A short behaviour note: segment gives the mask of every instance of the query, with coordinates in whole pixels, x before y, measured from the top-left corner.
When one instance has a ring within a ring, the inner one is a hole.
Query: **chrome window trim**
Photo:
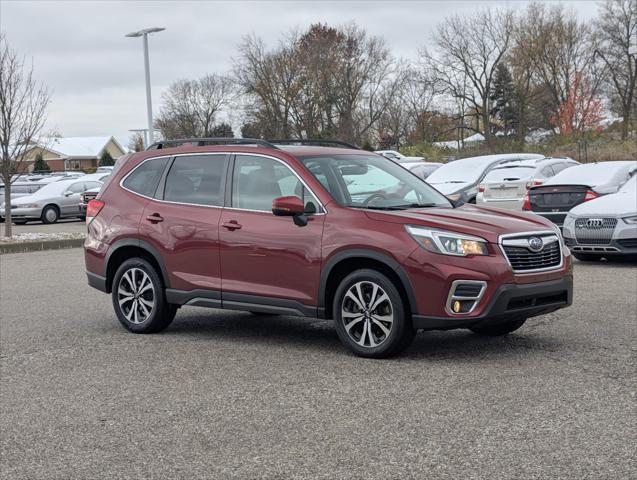
[[[552,271],[561,269],[564,264],[564,245],[559,235],[553,230],[543,230],[541,231],[531,231],[500,235],[498,238],[498,246],[500,250],[507,262],[507,263],[515,275],[535,274],[535,273]],[[535,236],[552,236],[557,237],[560,253],[560,262],[557,266],[545,267],[531,270],[517,271],[513,268],[507,255],[503,247],[503,241],[510,238],[524,237]]]
[[[445,306],[446,313],[454,317],[458,317],[470,315],[475,309],[486,292],[487,285],[487,281],[469,280],[458,279],[453,281],[450,288]],[[455,295],[455,291],[459,283],[481,285],[481,289],[477,297],[464,297]],[[474,301],[473,305],[467,312],[461,313],[452,312],[451,305],[452,300],[470,301]]]
[[[236,164],[237,157],[241,155],[250,156],[254,156],[266,158],[273,160],[282,164],[289,169],[312,195],[316,200],[323,211],[311,214],[307,214],[312,216],[325,215],[327,210],[319,198],[301,177],[287,162],[272,156],[264,154],[256,153],[234,152],[235,158],[235,162]],[[231,206],[225,208],[234,210],[256,212],[270,213],[272,211],[247,209]],[[234,186],[234,163],[231,181],[231,185]],[[232,194],[231,196],[231,203],[232,201]]]
[[[139,193],[127,188],[123,185],[124,181],[137,169],[146,162],[166,158],[171,159],[186,156],[201,156],[220,155],[229,156],[244,155],[265,157],[280,162],[292,171],[292,172],[307,189],[316,199],[323,211],[318,213],[308,214],[314,216],[325,215],[327,210],[318,197],[313,191],[291,166],[284,161],[268,155],[254,153],[234,152],[199,152],[195,153],[184,153],[173,155],[163,155],[155,157],[150,157],[145,159],[128,172],[119,182],[119,186],[123,189],[140,197],[160,203],[191,206],[220,209],[226,208],[226,209],[242,211],[266,213],[272,214],[272,211],[262,210],[257,210],[245,209],[234,207],[198,204],[170,201],[147,196]],[[233,179],[231,178],[231,186]]]

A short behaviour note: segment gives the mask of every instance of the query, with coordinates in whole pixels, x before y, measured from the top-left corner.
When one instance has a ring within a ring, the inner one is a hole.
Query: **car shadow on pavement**
[[[196,314],[178,315],[175,321],[162,335],[213,338],[252,344],[275,345],[319,351],[323,353],[341,353],[347,356],[354,356],[340,342],[331,321],[299,317],[254,315],[249,313],[219,311],[219,315]],[[528,355],[530,351],[545,352],[559,352],[564,345],[557,338],[525,326],[517,332],[501,337],[490,337],[478,335],[466,330],[419,332],[410,347],[396,358],[403,360],[460,360],[475,361],[476,357]]]

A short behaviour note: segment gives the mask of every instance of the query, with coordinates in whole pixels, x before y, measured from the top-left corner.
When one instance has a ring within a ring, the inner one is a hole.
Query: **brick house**
[[[74,137],[52,138],[42,138],[24,153],[24,160],[19,169],[23,171],[33,172],[33,165],[36,157],[40,152],[52,171],[80,170],[96,168],[100,158],[104,151],[108,151],[115,160],[126,153],[126,149],[112,136],[108,137]]]

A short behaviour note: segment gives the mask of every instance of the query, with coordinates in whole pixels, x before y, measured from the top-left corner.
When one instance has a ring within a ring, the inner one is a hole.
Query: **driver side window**
[[[244,155],[236,157],[233,175],[232,200],[232,206],[236,208],[270,212],[272,208],[272,201],[278,197],[287,196],[296,196],[302,199],[308,213],[316,213],[320,209],[318,201],[305,187],[289,167],[280,162],[268,158]]]

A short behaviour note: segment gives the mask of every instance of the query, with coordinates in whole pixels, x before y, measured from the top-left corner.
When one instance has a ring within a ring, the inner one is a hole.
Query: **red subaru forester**
[[[97,198],[88,204],[85,255],[89,285],[110,294],[118,320],[134,333],[159,332],[171,323],[180,305],[187,305],[332,319],[341,341],[359,356],[384,357],[402,351],[419,330],[467,328],[479,334],[504,335],[521,327],[527,318],[570,306],[572,299],[572,259],[559,231],[550,221],[532,214],[455,204],[412,173],[386,158],[334,141],[270,141],[246,139],[191,139],[159,142],[147,150],[120,159]]]

